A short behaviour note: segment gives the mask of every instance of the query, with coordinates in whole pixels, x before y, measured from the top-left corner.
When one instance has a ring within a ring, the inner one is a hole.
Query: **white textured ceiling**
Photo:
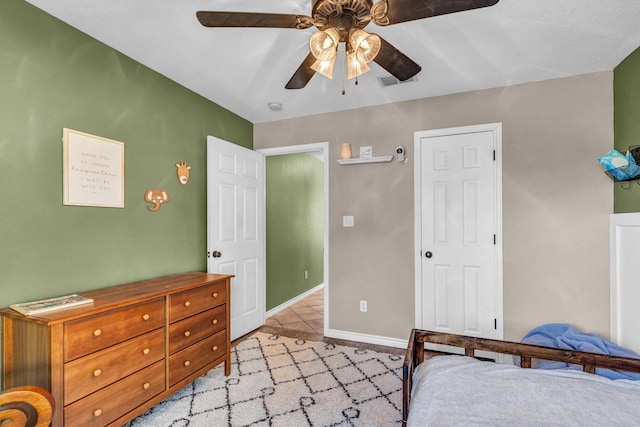
[[[500,0],[496,6],[382,27],[370,23],[366,31],[377,33],[423,67],[416,81],[383,88],[376,79],[390,74],[372,62],[372,71],[362,76],[356,87],[351,80],[346,82],[346,94],[342,96],[341,64],[337,62],[333,81],[316,74],[304,89],[287,91],[284,86],[308,53],[308,39],[315,30],[236,28],[205,28],[195,19],[197,10],[249,11],[311,15],[311,0],[26,0],[34,5],[199,94],[254,123],[401,101],[588,73],[613,69],[640,44],[640,0]],[[274,101],[284,105],[280,112],[269,111],[267,104]]]

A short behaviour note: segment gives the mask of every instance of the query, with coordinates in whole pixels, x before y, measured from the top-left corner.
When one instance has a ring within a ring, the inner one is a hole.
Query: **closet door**
[[[497,173],[498,167],[495,154],[499,149],[500,128],[499,124],[416,132],[416,156],[419,156],[416,174],[416,239],[420,260],[417,266],[416,301],[420,305],[417,309],[418,327],[437,331],[497,339],[501,338],[502,322],[501,298],[502,293],[500,237],[500,186]]]

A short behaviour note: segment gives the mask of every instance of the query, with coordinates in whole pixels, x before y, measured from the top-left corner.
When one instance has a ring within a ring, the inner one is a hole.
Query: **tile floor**
[[[261,332],[296,338],[300,338],[311,341],[321,341],[338,345],[344,345],[354,347],[364,348],[376,351],[401,355],[405,355],[405,349],[377,345],[360,342],[324,337],[324,290],[319,290],[280,312],[266,319],[266,324],[253,332]],[[231,345],[234,346],[252,334],[250,333],[235,340]]]
[[[324,290],[321,289],[308,296],[304,299],[281,311],[271,317],[267,318],[265,325],[277,328],[308,332],[309,333],[323,334],[324,330]]]

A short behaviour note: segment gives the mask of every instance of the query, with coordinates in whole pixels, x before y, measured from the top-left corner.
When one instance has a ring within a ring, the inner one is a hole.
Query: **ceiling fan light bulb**
[[[331,27],[323,31],[332,39],[333,45],[337,47],[338,44],[340,39],[340,34],[337,28],[333,27]]]
[[[375,34],[371,34],[359,29],[351,32],[349,36],[349,42],[358,56],[360,61],[367,63],[373,60],[379,53],[381,46],[381,40],[379,36]]]
[[[325,61],[335,57],[336,55],[338,45],[340,36],[338,30],[334,28],[329,28],[323,31],[318,31],[311,36],[309,44],[311,53],[319,60]]]
[[[358,57],[357,52],[352,52],[347,55],[347,79],[351,79],[359,76],[371,70],[369,66],[368,66],[366,62],[362,62]]]
[[[330,79],[332,79],[332,76],[336,58],[335,59],[335,55],[332,59],[326,60],[322,60],[318,59],[312,64],[310,68],[320,74],[321,74]]]

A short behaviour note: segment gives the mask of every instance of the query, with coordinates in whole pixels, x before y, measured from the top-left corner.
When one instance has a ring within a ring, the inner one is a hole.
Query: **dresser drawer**
[[[165,387],[165,371],[163,362],[158,362],[151,366],[78,401],[64,408],[64,427],[75,427],[104,426],[130,411],[164,391]]]
[[[161,298],[147,302],[136,304],[64,323],[64,360],[69,361],[126,340],[144,333],[164,326],[164,299]]]
[[[158,330],[145,334],[90,355],[69,362],[64,365],[64,381],[65,405],[71,403],[147,366],[164,358],[165,346],[164,329]]]
[[[174,354],[169,357],[169,381],[171,386],[206,365],[226,355],[226,331],[221,331],[215,335]]]
[[[221,281],[195,289],[185,291],[170,295],[169,300],[169,317],[171,323],[211,308],[225,303],[226,299],[226,292],[225,281]]]
[[[226,305],[222,305],[169,325],[169,353],[172,354],[200,340],[221,330],[225,329],[226,325]]]

